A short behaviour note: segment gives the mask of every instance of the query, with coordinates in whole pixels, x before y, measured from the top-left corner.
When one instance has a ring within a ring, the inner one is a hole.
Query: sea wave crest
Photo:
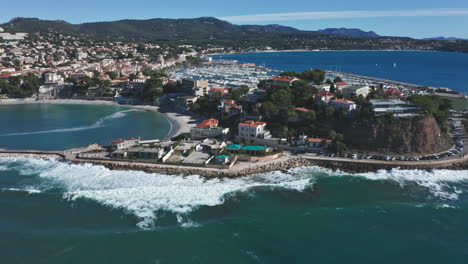
[[[32,188],[42,191],[55,190],[62,187],[64,198],[73,201],[80,199],[90,199],[109,207],[122,209],[136,216],[141,220],[137,225],[142,229],[154,228],[158,217],[158,212],[163,211],[174,213],[182,226],[197,226],[186,217],[192,211],[202,206],[215,206],[223,204],[230,194],[247,191],[254,187],[283,188],[301,191],[312,185],[310,176],[300,177],[291,174],[279,172],[268,173],[234,179],[206,179],[196,175],[185,176],[177,175],[169,175],[131,171],[113,171],[101,166],[96,166],[88,164],[80,165],[67,164],[54,160],[39,160],[20,158],[10,158],[2,161],[15,165],[22,175],[28,175],[41,178],[41,183]]]

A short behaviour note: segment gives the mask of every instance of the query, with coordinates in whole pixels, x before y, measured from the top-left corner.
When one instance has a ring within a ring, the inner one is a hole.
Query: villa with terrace
[[[217,137],[226,135],[229,131],[229,128],[223,128],[218,126],[219,122],[217,119],[211,118],[206,120],[192,128],[190,132],[190,137],[193,139],[215,138]]]

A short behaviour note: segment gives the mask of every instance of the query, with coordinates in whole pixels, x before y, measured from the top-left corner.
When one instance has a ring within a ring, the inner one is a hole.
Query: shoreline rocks
[[[381,170],[390,170],[395,168],[413,170],[429,170],[437,169],[460,170],[468,170],[468,162],[463,162],[452,164],[450,162],[442,164],[420,165],[414,165],[410,164],[406,165],[369,163],[365,163],[352,161],[342,161],[320,160],[297,157],[292,157],[286,160],[240,169],[235,167],[232,169],[217,169],[202,167],[193,167],[146,163],[118,162],[107,160],[94,160],[70,158],[68,159],[62,154],[58,153],[24,152],[6,152],[0,152],[0,158],[15,158],[22,157],[38,159],[53,159],[75,164],[87,164],[100,165],[112,170],[118,170],[143,171],[149,173],[160,173],[172,175],[199,175],[206,178],[233,178],[277,171],[288,171],[291,169],[296,168],[316,166],[337,171],[354,174],[373,172]]]

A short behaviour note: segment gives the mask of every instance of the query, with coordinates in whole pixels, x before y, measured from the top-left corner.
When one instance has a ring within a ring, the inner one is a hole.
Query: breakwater
[[[365,162],[357,160],[330,160],[294,157],[290,157],[280,161],[264,164],[260,164],[245,168],[235,166],[231,169],[221,169],[170,165],[129,162],[100,161],[92,160],[73,160],[73,163],[91,163],[96,165],[100,165],[113,170],[131,170],[144,171],[150,173],[160,173],[176,175],[200,175],[207,178],[233,178],[275,171],[283,171],[295,168],[313,166],[317,166],[334,170],[337,170],[353,174],[360,173],[375,172],[379,170],[389,170],[397,168],[401,169],[418,170],[446,169],[457,170],[468,170],[468,164],[466,158],[436,163],[409,163],[403,164],[400,162]]]
[[[234,166],[230,169],[225,169],[209,167],[183,166],[160,163],[147,163],[132,161],[111,160],[103,159],[83,159],[77,158],[77,154],[98,148],[98,145],[91,145],[83,148],[64,151],[48,151],[26,150],[16,151],[4,150],[0,150],[0,158],[11,158],[22,157],[40,159],[55,159],[76,164],[89,164],[100,165],[113,170],[129,170],[142,171],[150,173],[161,173],[175,175],[199,175],[208,178],[233,178],[275,171],[282,171],[300,167],[315,166],[351,173],[359,173],[374,172],[380,170],[390,170],[395,168],[412,170],[416,169],[425,170],[439,169],[464,170],[468,170],[468,156],[464,156],[452,159],[433,161],[409,162],[393,161],[357,160],[338,158],[328,158],[313,156],[297,156],[285,155],[277,160],[265,162],[251,163],[241,163]]]
[[[330,73],[334,75],[347,77],[365,80],[368,81],[382,83],[390,84],[399,86],[403,86],[414,89],[424,86],[425,85],[421,85],[410,83],[398,81],[385,79],[382,78],[372,77],[361,75],[356,74],[348,73],[333,71],[328,71],[328,73]]]

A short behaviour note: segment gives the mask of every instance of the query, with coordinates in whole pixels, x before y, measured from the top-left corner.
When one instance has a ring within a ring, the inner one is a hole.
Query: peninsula
[[[115,138],[107,144],[55,152],[3,150],[1,156],[57,157],[69,162],[99,164],[112,168],[230,177],[307,165],[317,165],[355,171],[397,167],[420,168],[430,169],[440,167],[448,168],[461,167],[466,162],[465,133],[467,113],[454,111],[451,104],[453,99],[464,100],[465,95],[447,88],[430,87],[340,72],[314,69],[301,72],[276,70],[253,64],[227,60],[213,60],[209,53],[243,51],[231,49],[228,44],[220,47],[198,43],[191,45],[148,41],[130,42],[99,38],[100,32],[90,33],[91,38],[82,38],[81,30],[92,25],[71,25],[66,23],[25,19],[15,19],[2,26],[7,30],[22,29],[28,34],[15,35],[0,43],[0,53],[9,55],[2,57],[0,72],[0,104],[40,103],[116,104],[163,113],[171,123],[172,129],[165,139]],[[201,18],[189,22],[202,23],[208,21],[238,30],[281,30],[276,27],[250,28],[234,26],[215,19]],[[429,46],[438,42],[421,42],[419,49],[439,49]],[[173,23],[174,21],[157,20],[150,23]],[[361,44],[380,39],[376,37],[371,40],[362,39]],[[33,30],[28,26],[33,21],[38,24]],[[73,34],[64,29],[64,24],[73,29]],[[45,32],[40,28],[46,25],[52,30]]]

